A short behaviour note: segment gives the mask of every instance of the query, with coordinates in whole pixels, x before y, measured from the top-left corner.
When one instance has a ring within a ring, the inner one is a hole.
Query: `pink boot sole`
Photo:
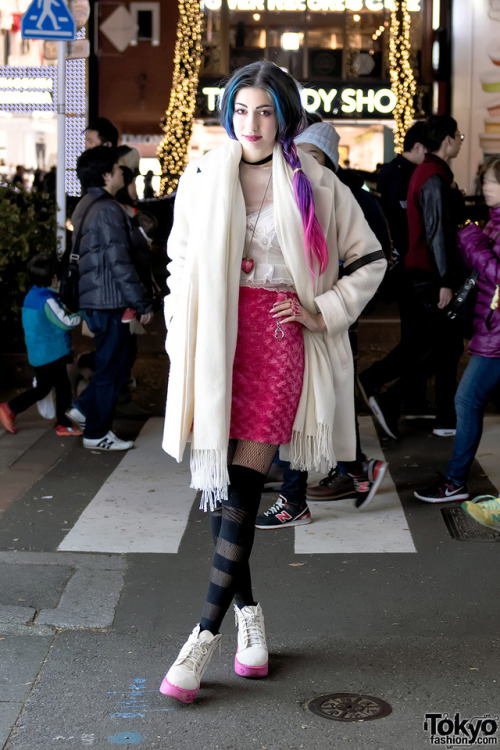
[[[264,677],[268,675],[268,662],[264,665],[258,666],[250,666],[242,664],[238,661],[237,656],[235,656],[234,667],[236,673],[241,676],[246,677]]]
[[[165,695],[167,695],[184,703],[192,703],[197,695],[199,688],[191,690],[186,690],[169,683],[165,677],[160,687],[160,692]]]

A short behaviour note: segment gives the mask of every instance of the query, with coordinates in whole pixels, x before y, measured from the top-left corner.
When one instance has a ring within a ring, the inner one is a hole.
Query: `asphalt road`
[[[157,692],[162,678],[199,616],[205,593],[212,544],[208,524],[189,485],[187,466],[170,463],[159,447],[161,419],[119,419],[114,428],[121,437],[138,436],[135,451],[113,455],[84,450],[78,438],[57,438],[53,427],[31,410],[20,416],[18,435],[0,434],[0,745],[4,750],[105,749],[118,745],[160,750],[328,750],[338,748],[385,750],[421,750],[436,744],[459,744],[492,745],[500,742],[498,627],[500,615],[498,572],[499,534],[488,534],[463,540],[454,538],[445,517],[450,508],[461,523],[459,507],[426,505],[413,499],[413,489],[444,467],[451,448],[451,440],[430,436],[429,423],[402,423],[402,439],[397,442],[381,437],[369,416],[362,417],[362,441],[369,454],[385,456],[390,468],[377,497],[365,511],[355,511],[350,500],[312,505],[313,523],[300,528],[258,532],[252,559],[255,590],[265,614],[270,654],[269,678],[247,681],[233,671],[236,634],[231,612],[224,622],[221,654],[215,653],[194,705],[182,705]],[[469,485],[472,495],[500,489],[499,453],[500,415],[490,414]],[[377,718],[377,702],[343,695],[370,696],[390,704],[390,714]],[[331,694],[322,703],[326,718],[312,712],[310,700]],[[351,705],[355,720],[339,721],[332,717],[345,711]],[[270,493],[263,498],[262,510],[277,497]]]

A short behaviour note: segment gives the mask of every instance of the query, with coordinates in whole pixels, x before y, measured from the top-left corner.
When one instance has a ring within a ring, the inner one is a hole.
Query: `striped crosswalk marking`
[[[59,546],[60,551],[83,551],[109,553],[177,553],[185,530],[195,494],[190,487],[189,462],[187,458],[179,465],[161,450],[163,419],[153,418],[147,422],[136,441],[136,448],[126,454]],[[296,554],[411,553],[417,552],[389,468],[377,494],[366,510],[355,511],[352,499],[318,503],[308,501],[314,521],[309,525],[294,528]],[[500,488],[500,463],[497,458],[500,441],[500,417],[486,416],[483,436],[477,457],[492,483]],[[371,416],[359,418],[363,449],[371,458],[384,458]],[[317,482],[322,475],[310,474],[310,483]],[[257,532],[278,535],[282,531]]]
[[[127,452],[118,466],[104,484],[59,546],[60,551],[82,551],[112,553],[177,553],[185,529],[195,493],[190,487],[189,461],[178,464],[161,449],[163,419],[153,418],[146,423],[136,441],[136,448]]]
[[[376,495],[366,510],[359,511],[354,508],[352,499],[345,499],[333,502],[308,502],[313,520],[310,525],[297,527],[295,531],[295,552],[299,554],[342,553],[414,553],[416,550],[396,488],[392,480],[389,468]],[[363,451],[371,458],[383,459],[383,455],[374,425],[371,417],[359,417]]]

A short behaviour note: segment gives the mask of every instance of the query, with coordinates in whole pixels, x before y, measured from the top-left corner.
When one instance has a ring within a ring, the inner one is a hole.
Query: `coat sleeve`
[[[164,299],[164,315],[167,330],[174,315],[180,291],[183,281],[187,252],[190,218],[189,206],[190,178],[193,173],[193,163],[191,163],[181,177],[179,182],[174,205],[173,225],[167,243],[167,254],[169,261],[167,265],[167,285],[169,292]]]
[[[362,311],[375,293],[383,278],[387,264],[380,244],[368,224],[359,205],[349,189],[337,180],[334,186],[333,212],[327,237],[330,256],[339,259],[343,266],[342,277],[337,280],[331,289],[315,298],[316,303],[324,318],[328,335],[333,336],[346,329],[357,320]]]
[[[456,224],[450,214],[451,208],[445,199],[444,184],[442,179],[437,175],[433,175],[423,184],[420,195],[420,204],[424,221],[424,226],[427,244],[432,262],[437,273],[442,287],[452,288],[456,280],[457,267],[455,234],[456,230]],[[447,196],[451,203],[452,194],[450,190]]]
[[[481,279],[488,281],[494,288],[500,280],[500,237],[493,241],[484,233],[480,227],[475,224],[470,224],[458,233],[458,245],[466,266],[471,269],[474,268],[479,272]]]

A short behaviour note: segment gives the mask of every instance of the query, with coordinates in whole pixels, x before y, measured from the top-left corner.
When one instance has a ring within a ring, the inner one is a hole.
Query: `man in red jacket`
[[[456,389],[458,364],[463,351],[462,333],[456,324],[448,319],[444,311],[460,281],[462,268],[456,242],[457,226],[463,220],[464,204],[462,193],[456,185],[448,162],[458,154],[464,137],[458,130],[457,122],[449,116],[431,116],[428,121],[428,152],[422,164],[416,167],[409,184],[407,203],[409,243],[405,264],[413,288],[418,326],[415,337],[413,355],[403,376],[384,393],[371,400],[372,409],[385,431],[396,438],[401,398],[408,380],[418,373],[428,378],[435,375],[436,419],[433,434],[440,436],[453,436],[455,432],[454,396]]]

